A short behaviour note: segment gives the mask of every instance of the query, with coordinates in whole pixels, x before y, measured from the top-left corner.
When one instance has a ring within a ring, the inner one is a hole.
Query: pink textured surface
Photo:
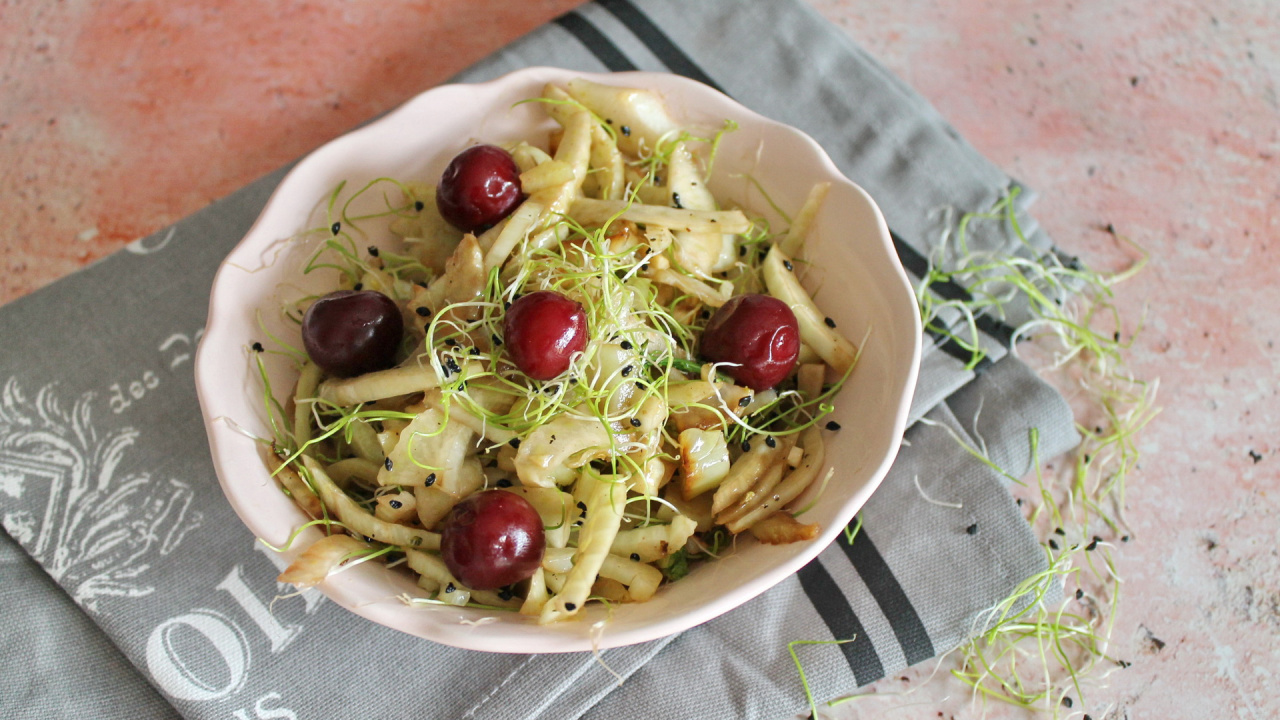
[[[1274,684],[1280,663],[1280,469],[1277,392],[1280,290],[1276,268],[1280,226],[1280,4],[1267,0],[1020,3],[979,0],[883,2],[812,0],[816,8],[932,101],[980,151],[1043,194],[1034,212],[1059,243],[1101,269],[1122,267],[1131,258],[1101,229],[1109,223],[1152,253],[1150,269],[1118,288],[1118,303],[1129,318],[1148,317],[1130,356],[1138,375],[1161,379],[1163,413],[1144,436],[1142,469],[1131,479],[1128,514],[1136,538],[1118,553],[1126,596],[1111,652],[1134,663],[1070,712],[1100,718],[1279,717],[1280,700]],[[21,4],[0,0],[0,302],[10,301],[183,216],[448,76],[529,28],[576,4],[578,0],[541,0],[518,3],[390,2],[350,4],[165,2]],[[860,701],[839,711],[842,717],[967,718],[983,714],[961,686],[942,675],[927,684],[916,671],[874,687],[880,693],[923,688],[905,698]],[[987,717],[1019,717],[1020,711],[991,705]]]

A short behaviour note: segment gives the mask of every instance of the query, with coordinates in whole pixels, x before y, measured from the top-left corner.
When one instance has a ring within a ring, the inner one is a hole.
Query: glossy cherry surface
[[[519,297],[508,309],[504,322],[504,341],[509,355],[520,370],[530,377],[539,380],[547,380],[555,377],[568,370],[573,354],[585,350],[588,337],[587,316],[580,304],[556,292],[540,291]]]
[[[441,555],[451,574],[470,589],[493,590],[531,577],[540,565],[545,545],[545,536],[541,518],[529,502],[519,495],[499,490],[488,490],[471,495],[454,506],[443,521],[441,529]]]
[[[452,160],[442,175],[436,194],[437,207],[442,217],[460,231],[478,233],[493,226],[515,210],[523,199],[518,168],[510,154],[501,148],[491,145],[477,145],[463,151]]]
[[[705,360],[736,364],[723,367],[722,371],[735,379],[738,383],[759,391],[772,388],[788,376],[796,366],[800,348],[799,327],[793,311],[783,302],[771,296],[759,294],[748,294],[734,297],[717,310],[708,323],[701,338],[699,352]]]
[[[305,313],[302,325],[302,338],[307,353],[314,362],[331,375],[347,377],[392,367],[403,334],[403,319],[397,304],[384,294],[374,291],[355,291],[345,290],[331,293],[317,300]]]

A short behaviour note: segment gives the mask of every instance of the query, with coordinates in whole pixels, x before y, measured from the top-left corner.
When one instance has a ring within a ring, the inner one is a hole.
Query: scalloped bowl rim
[[[873,330],[867,337],[867,351],[876,350],[876,359],[863,358],[838,400],[836,417],[847,427],[865,421],[858,417],[846,422],[841,412],[860,400],[849,393],[865,363],[875,362],[876,421],[866,427],[872,438],[827,433],[828,467],[845,443],[874,443],[874,448],[850,450],[860,462],[848,469],[856,478],[833,480],[813,512],[828,517],[817,540],[780,547],[751,544],[725,559],[706,563],[647,603],[620,606],[594,638],[588,620],[539,626],[526,619],[498,613],[500,620],[476,625],[476,619],[493,614],[469,608],[409,607],[395,598],[413,584],[374,562],[332,575],[319,586],[328,597],[361,616],[407,633],[457,647],[484,651],[532,653],[589,651],[653,640],[701,624],[738,606],[791,576],[832,542],[888,472],[904,432],[921,356],[921,329],[913,291],[898,260],[886,224],[871,197],[843,176],[817,143],[797,129],[763,117],[713,89],[680,76],[643,72],[597,74],[534,66],[484,83],[441,86],[423,93],[382,118],[327,143],[300,161],[278,185],[256,222],[219,268],[212,290],[207,325],[196,357],[196,384],[217,476],[229,502],[253,534],[277,545],[307,519],[277,488],[265,469],[261,446],[246,435],[245,428],[262,421],[262,392],[246,389],[258,380],[246,350],[259,329],[252,326],[247,297],[265,304],[264,285],[281,285],[263,278],[285,271],[268,258],[303,227],[336,178],[352,173],[405,133],[428,146],[432,157],[410,161],[438,169],[471,138],[521,112],[510,100],[536,95],[544,83],[580,77],[611,84],[654,89],[664,96],[676,117],[695,124],[732,118],[740,128],[726,136],[716,167],[773,163],[804,176],[802,184],[764,175],[760,179],[775,200],[787,195],[788,206],[798,208],[813,182],[830,181],[833,189],[814,229],[819,255],[833,253],[832,263],[869,284],[850,306],[829,307],[831,293],[845,292],[849,283],[836,283],[818,303],[842,321],[872,304],[880,314],[860,321]],[[422,132],[415,123],[423,120],[465,128],[465,135],[437,128]],[[319,533],[311,528],[285,557],[292,557]],[[831,234],[856,234],[862,239],[839,245]],[[758,144],[754,148],[730,142],[744,133]],[[454,114],[476,113],[487,107],[490,115],[454,120]],[[827,214],[856,227],[823,225]],[[858,266],[836,262],[857,250]],[[590,619],[605,619],[595,609]],[[752,210],[762,211],[758,196]]]

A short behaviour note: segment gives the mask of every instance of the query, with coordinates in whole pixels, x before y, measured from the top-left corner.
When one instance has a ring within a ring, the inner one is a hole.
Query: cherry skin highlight
[[[442,175],[436,194],[437,207],[442,217],[453,226],[464,232],[479,233],[496,224],[516,209],[524,198],[520,184],[518,168],[510,154],[501,148],[491,145],[477,145],[463,151],[452,160]]]
[[[488,490],[471,495],[454,506],[443,521],[441,528],[441,555],[451,574],[470,589],[493,590],[530,578],[540,565],[545,547],[545,535],[541,518],[529,502],[517,494],[500,490]]]
[[[504,322],[504,340],[509,356],[523,373],[536,380],[549,380],[568,370],[573,354],[585,351],[588,337],[587,317],[581,305],[558,293],[551,291],[540,291],[519,297],[508,309]]]
[[[403,318],[395,302],[381,292],[344,290],[329,293],[312,304],[305,313],[302,325],[303,344],[310,358],[331,376],[348,377],[388,368],[393,365],[403,335]]]
[[[787,304],[771,296],[760,294],[746,294],[729,299],[710,319],[701,338],[699,352],[706,361],[732,363],[721,369],[737,382],[758,391],[774,387],[794,370],[799,356],[800,342],[798,323],[793,312]]]

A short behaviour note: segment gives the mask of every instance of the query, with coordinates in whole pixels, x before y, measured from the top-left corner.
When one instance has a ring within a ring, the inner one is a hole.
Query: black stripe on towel
[[[933,645],[917,612],[889,567],[871,540],[864,526],[851,545],[843,532],[837,541],[878,604],[894,631],[909,666],[933,657],[935,653]]]
[[[929,271],[929,261],[898,235],[891,231],[891,237],[900,260],[905,268],[917,277],[925,278]],[[1014,328],[984,313],[976,318],[978,327],[1006,347],[1011,344]],[[971,293],[963,286],[953,281],[933,282],[929,288],[944,299],[968,302],[973,300]]]
[[[884,668],[869,637],[836,583],[816,557],[796,574],[809,600],[825,623],[835,640],[853,640],[837,645],[845,657],[858,685],[862,686],[884,677]]]
[[[655,24],[641,11],[628,0],[597,0],[597,4],[612,14],[621,22],[673,72],[710,86],[721,92],[725,91],[687,55]]]
[[[576,12],[571,12],[556,19],[556,23],[569,32],[612,72],[634,71],[638,68],[631,62],[611,40],[585,18]]]

